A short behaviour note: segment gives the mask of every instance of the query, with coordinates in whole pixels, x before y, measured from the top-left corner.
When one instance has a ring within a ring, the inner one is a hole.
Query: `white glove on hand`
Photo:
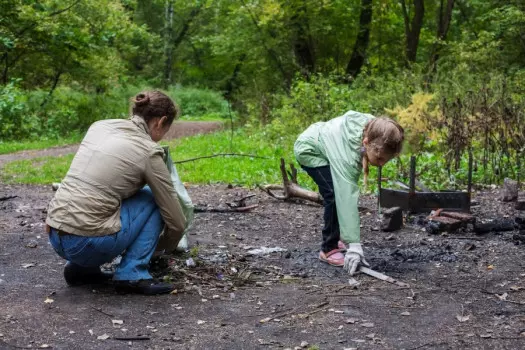
[[[344,261],[344,269],[352,276],[354,275],[359,265],[361,264],[368,267],[370,266],[364,257],[363,249],[360,243],[350,243],[348,246]]]

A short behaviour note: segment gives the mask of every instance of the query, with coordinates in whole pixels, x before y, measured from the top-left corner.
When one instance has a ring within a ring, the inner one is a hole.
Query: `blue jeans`
[[[340,231],[336,207],[334,187],[330,169],[330,166],[325,166],[313,168],[304,166],[302,167],[314,181],[318,186],[320,194],[323,198],[324,214],[324,226],[322,232],[323,241],[322,244],[322,251],[326,253],[338,247],[338,242],[340,238]]]
[[[75,264],[85,267],[97,267],[105,263],[111,262],[114,258],[122,254],[122,259],[115,271],[113,280],[139,280],[152,278],[148,271],[149,262],[156,248],[159,237],[164,225],[160,212],[149,187],[144,187],[133,196],[122,201],[120,217],[122,226],[120,231],[114,234],[104,236],[88,237],[69,234],[59,235],[57,230],[52,228],[49,237],[51,245],[61,257]]]

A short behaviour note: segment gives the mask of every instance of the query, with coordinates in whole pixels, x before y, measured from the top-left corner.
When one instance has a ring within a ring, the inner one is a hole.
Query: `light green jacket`
[[[298,162],[303,166],[312,167],[330,166],[334,187],[335,199],[341,236],[341,240],[347,243],[360,243],[360,220],[358,210],[358,201],[359,191],[358,182],[362,169],[362,135],[365,126],[374,116],[353,111],[348,111],[344,115],[325,122],[319,122],[312,125],[299,136],[294,146],[294,153]]]

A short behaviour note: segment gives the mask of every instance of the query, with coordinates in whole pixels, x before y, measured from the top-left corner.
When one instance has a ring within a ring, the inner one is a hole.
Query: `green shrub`
[[[209,90],[189,87],[188,88],[174,87],[168,90],[168,94],[175,100],[182,110],[182,115],[190,119],[198,117],[214,115],[218,118],[229,118],[228,104],[226,100],[217,92]]]

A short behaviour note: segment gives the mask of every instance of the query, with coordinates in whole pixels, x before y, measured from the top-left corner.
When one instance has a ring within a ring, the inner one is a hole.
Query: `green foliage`
[[[26,97],[21,90],[17,88],[13,82],[12,82],[0,88],[0,139],[16,138],[21,136],[23,133],[24,118],[27,114],[26,101]]]
[[[168,90],[169,95],[173,97],[182,110],[182,116],[184,116],[188,119],[205,117],[205,119],[217,119],[229,117],[227,101],[217,92],[206,89],[173,87]]]

